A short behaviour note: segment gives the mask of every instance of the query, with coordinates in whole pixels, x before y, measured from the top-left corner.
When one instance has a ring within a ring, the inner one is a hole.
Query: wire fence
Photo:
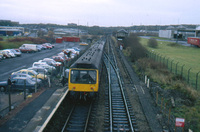
[[[167,129],[172,132],[174,131],[179,132],[188,131],[188,128],[190,128],[190,123],[186,121],[185,122],[185,126],[183,127],[175,127],[176,117],[173,113],[174,111],[173,107],[178,107],[177,104],[174,103],[174,98],[172,97],[169,98],[162,89],[156,86],[154,87],[149,87],[150,91],[151,94],[160,112],[160,115],[162,115],[162,120],[159,121],[163,124],[161,125],[167,127],[163,129]]]
[[[167,67],[171,72],[185,80],[185,81],[195,89],[198,90],[200,90],[200,76],[199,78],[200,71],[196,72],[190,67],[191,68],[186,68],[186,65],[184,64],[182,64],[174,59],[164,56],[159,53],[152,52],[148,52],[148,57],[153,59],[154,60]]]

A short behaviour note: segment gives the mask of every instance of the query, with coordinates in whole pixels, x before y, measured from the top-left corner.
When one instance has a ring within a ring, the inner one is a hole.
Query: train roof
[[[104,46],[105,42],[101,41],[97,43],[96,43],[89,48],[76,62],[72,64],[70,68],[79,68],[94,69],[98,69],[101,62],[102,54],[103,54]]]

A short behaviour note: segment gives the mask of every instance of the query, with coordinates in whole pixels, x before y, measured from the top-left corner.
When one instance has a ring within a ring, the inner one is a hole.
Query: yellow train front
[[[87,99],[88,98],[94,98],[94,96],[98,93],[99,87],[100,75],[102,67],[102,58],[104,47],[104,42],[101,41],[91,46],[75,63],[71,65],[69,72],[68,85],[69,90],[72,97],[79,98]]]

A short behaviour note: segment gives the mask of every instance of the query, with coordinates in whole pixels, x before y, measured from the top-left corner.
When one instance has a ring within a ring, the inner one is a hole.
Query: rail
[[[104,55],[104,62],[106,66],[109,80],[109,111],[110,116],[109,117],[110,127],[110,131],[112,132],[113,130],[116,131],[130,131],[134,132],[133,120],[134,121],[136,120],[132,118],[135,115],[130,114],[130,113],[129,109],[130,105],[128,107],[127,99],[126,99],[122,84],[121,80],[114,55],[113,56],[113,51],[109,52],[111,49],[112,51],[112,47],[108,48],[108,53],[112,53],[108,55],[105,52]]]

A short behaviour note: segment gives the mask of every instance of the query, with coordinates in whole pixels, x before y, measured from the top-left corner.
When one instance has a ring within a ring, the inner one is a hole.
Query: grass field
[[[195,88],[196,82],[196,76],[197,74],[200,70],[200,65],[199,67],[200,61],[200,48],[193,47],[189,47],[176,44],[170,44],[170,42],[162,41],[157,41],[158,43],[158,47],[156,48],[152,48],[147,45],[149,39],[141,38],[141,44],[147,48],[150,52],[151,55],[154,55],[154,60],[156,56],[156,60],[161,62],[167,64],[167,59],[168,61],[168,67],[171,71],[171,62],[172,64],[172,72],[176,73],[180,75],[182,67],[183,67],[183,76],[187,81],[188,77],[188,71],[190,68],[189,75],[189,83],[193,85]],[[198,82],[197,86],[199,90],[200,88],[200,78],[199,76],[198,78]],[[176,70],[177,68],[177,72]],[[200,74],[198,75],[200,76]]]

